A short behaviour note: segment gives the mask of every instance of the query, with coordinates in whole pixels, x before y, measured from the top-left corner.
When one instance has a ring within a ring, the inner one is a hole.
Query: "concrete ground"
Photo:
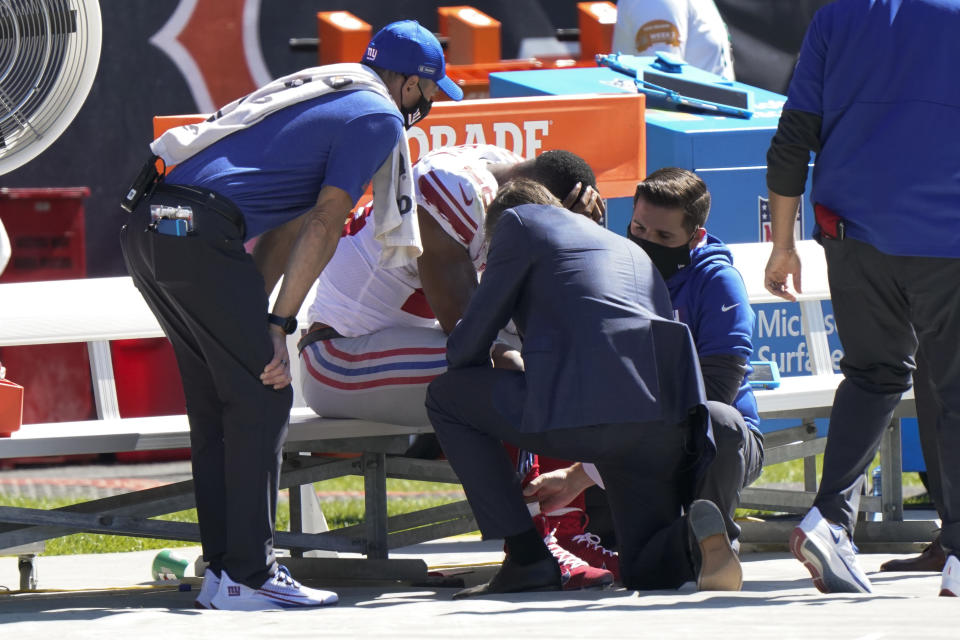
[[[177,585],[151,582],[151,565],[157,550],[132,553],[39,557],[37,565],[40,593],[15,593],[19,581],[17,557],[0,557],[0,621],[5,637],[54,639],[93,638],[165,638],[183,636],[222,638],[471,638],[528,639],[641,637],[662,638],[741,638],[813,639],[829,634],[848,640],[892,638],[960,638],[960,601],[938,597],[940,574],[879,574],[877,569],[892,554],[866,554],[861,561],[873,580],[874,594],[823,595],[816,591],[805,569],[787,553],[749,553],[743,554],[745,585],[740,593],[592,591],[511,595],[452,601],[453,587],[420,587],[397,583],[365,583],[337,584],[306,581],[308,585],[334,589],[340,594],[339,606],[313,610],[240,613],[193,609],[198,584],[191,567],[186,575],[192,591],[180,591]],[[190,474],[185,462],[146,465],[104,465],[14,469],[0,472],[0,492],[12,496],[93,498],[180,480]],[[502,557],[501,543],[463,537],[393,551],[390,557],[423,559],[431,569],[466,564],[460,575],[468,586],[487,580]],[[182,548],[175,552],[191,560],[199,555],[199,548]]]
[[[874,594],[823,595],[815,590],[805,569],[786,553],[744,553],[744,590],[738,593],[592,591],[521,594],[453,601],[454,588],[417,587],[396,583],[337,585],[311,583],[339,591],[340,603],[334,607],[300,611],[241,612],[195,610],[192,606],[196,593],[150,582],[150,567],[156,551],[115,554],[42,557],[38,564],[40,586],[47,592],[0,594],[0,623],[6,638],[161,638],[180,637],[300,639],[307,637],[340,638],[599,638],[630,637],[671,638],[746,638],[809,639],[830,636],[848,640],[894,638],[960,638],[960,600],[938,597],[940,574],[877,574],[877,569],[891,554],[861,555],[863,565],[873,581]],[[498,543],[460,537],[398,550],[391,557],[424,559],[430,567],[464,563],[494,564],[503,557]],[[16,558],[0,557],[0,585],[17,586]],[[487,579],[493,568],[481,565],[465,575],[467,585]],[[191,560],[200,552],[195,547],[176,550]]]

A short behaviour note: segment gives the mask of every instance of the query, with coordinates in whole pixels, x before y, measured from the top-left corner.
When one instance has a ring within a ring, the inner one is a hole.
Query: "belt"
[[[298,353],[304,350],[308,346],[318,341],[344,337],[333,328],[328,325],[314,321],[311,325],[306,334],[298,341],[297,345]]]
[[[212,210],[219,214],[240,229],[243,235],[246,235],[245,221],[243,215],[237,207],[228,199],[211,190],[202,187],[173,184],[161,182],[155,188],[154,193],[164,193],[176,196]]]

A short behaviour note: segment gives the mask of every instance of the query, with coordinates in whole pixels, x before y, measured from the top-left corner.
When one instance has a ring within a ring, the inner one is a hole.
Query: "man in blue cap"
[[[281,456],[292,399],[286,337],[296,329],[296,316],[306,294],[336,249],[345,220],[371,180],[378,214],[374,222],[386,265],[403,265],[421,254],[405,130],[424,117],[439,90],[458,101],[463,92],[447,77],[441,45],[431,33],[413,20],[389,24],[372,38],[360,64],[340,64],[308,69],[277,80],[218,110],[202,123],[170,130],[150,145],[154,154],[121,202],[132,215],[121,236],[127,268],[174,347],[184,387],[191,432],[193,472],[203,554],[209,563],[197,607],[250,610],[320,606],[338,601],[335,593],[302,587],[274,558],[273,535]],[[268,309],[268,296],[282,275],[284,280],[272,310]],[[164,179],[153,168],[158,159],[175,167]],[[253,255],[246,254],[244,242],[257,237]]]

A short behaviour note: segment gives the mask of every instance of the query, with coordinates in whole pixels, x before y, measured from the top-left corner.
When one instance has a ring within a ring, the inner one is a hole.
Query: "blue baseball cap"
[[[461,88],[445,75],[445,60],[440,42],[431,32],[414,20],[405,20],[389,24],[376,33],[369,43],[361,62],[407,75],[414,75],[433,80],[444,93],[455,101],[462,100],[463,94]]]

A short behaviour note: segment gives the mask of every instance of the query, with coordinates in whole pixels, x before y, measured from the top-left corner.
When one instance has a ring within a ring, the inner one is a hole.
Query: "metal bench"
[[[290,489],[291,532],[277,532],[275,545],[291,550],[296,570],[306,578],[312,575],[416,579],[426,575],[426,564],[417,560],[390,560],[389,549],[475,530],[476,524],[465,501],[387,518],[386,477],[458,483],[447,463],[402,458],[411,435],[432,431],[429,426],[410,427],[355,420],[321,418],[303,405],[298,392],[286,444],[281,486]],[[0,284],[0,346],[77,342],[88,344],[98,420],[24,425],[9,438],[0,438],[0,458],[158,450],[190,446],[186,415],[143,418],[120,418],[109,344],[110,340],[159,337],[164,334],[129,277]],[[87,502],[49,511],[16,507],[0,507],[0,553],[21,555],[21,588],[30,588],[37,542],[79,531],[194,541],[200,540],[197,525],[162,521],[153,517],[194,507],[192,480]],[[364,476],[365,515],[363,524],[329,532],[311,483],[347,475]],[[367,559],[317,558],[318,552],[359,552]],[[335,459],[311,456],[312,452],[353,452],[359,456]],[[291,336],[290,352],[296,347]]]

